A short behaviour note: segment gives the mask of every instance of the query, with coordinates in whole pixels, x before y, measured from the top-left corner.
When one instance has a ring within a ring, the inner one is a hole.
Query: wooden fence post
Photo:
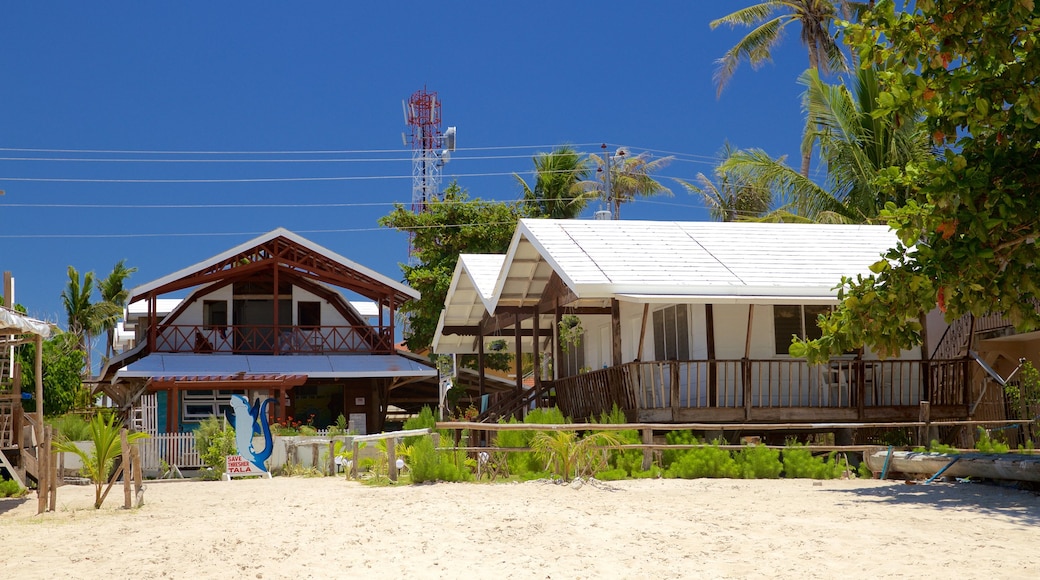
[[[128,432],[126,428],[122,428],[120,432],[121,458],[121,469],[123,478],[124,498],[124,509],[130,509],[132,506],[131,479],[131,471],[129,470],[130,452],[128,441]]]
[[[645,471],[649,470],[652,464],[653,449],[645,448],[643,452],[642,470]],[[642,431],[642,444],[647,445],[652,444],[653,440],[653,430],[645,427]]]
[[[921,401],[920,404],[919,421],[925,423],[925,426],[918,427],[917,438],[917,443],[918,445],[927,447],[930,443],[927,439],[930,429],[930,405],[929,401]]]

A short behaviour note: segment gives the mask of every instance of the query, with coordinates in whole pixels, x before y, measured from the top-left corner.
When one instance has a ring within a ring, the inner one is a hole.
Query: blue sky
[[[0,26],[4,47],[0,55],[0,207],[0,269],[14,272],[17,298],[34,316],[65,324],[60,298],[69,265],[104,276],[120,258],[138,269],[128,285],[144,284],[278,227],[285,227],[396,280],[402,278],[398,263],[407,259],[407,236],[377,227],[376,219],[411,199],[411,150],[402,145],[402,100],[423,87],[439,93],[445,124],[458,127],[458,150],[444,171],[444,186],[454,177],[474,197],[511,201],[520,195],[511,173],[531,172],[531,155],[565,142],[596,153],[601,143],[678,156],[659,176],[676,194],[623,206],[623,219],[708,220],[702,204],[670,180],[709,172],[724,141],[795,159],[803,125],[797,77],[808,61],[793,28],[772,63],[756,71],[744,64],[719,99],[712,78],[714,63],[746,30],[709,30],[708,21],[750,4],[750,0],[712,2],[664,1],[641,5],[618,2],[433,3],[429,2],[176,2],[31,2],[6,4]]]

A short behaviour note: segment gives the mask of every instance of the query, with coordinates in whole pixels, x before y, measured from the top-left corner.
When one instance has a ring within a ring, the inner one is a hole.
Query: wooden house
[[[970,361],[962,355],[946,359],[929,358],[920,346],[883,361],[869,351],[851,352],[817,366],[788,355],[792,335],[810,339],[819,335],[815,317],[835,306],[840,279],[865,274],[898,239],[885,226],[746,223],[556,220],[521,220],[505,255],[463,255],[458,262],[433,344],[436,353],[474,353],[480,357],[494,347],[534,356],[535,389],[514,388],[519,407],[551,393],[563,412],[578,421],[619,406],[633,422],[786,423],[917,421],[924,401],[929,403],[931,419],[965,419],[971,400]]]
[[[128,414],[136,410],[150,431],[173,432],[188,430],[207,416],[223,414],[233,393],[247,394],[251,399],[274,397],[274,420],[310,421],[317,429],[334,423],[339,415],[349,418],[351,428],[361,433],[380,432],[391,404],[409,409],[438,402],[438,372],[431,364],[400,354],[395,347],[395,321],[400,305],[420,297],[417,291],[284,229],[278,229],[132,290],[122,329],[126,350],[105,364],[97,386]],[[150,393],[155,395],[152,406],[140,405]]]

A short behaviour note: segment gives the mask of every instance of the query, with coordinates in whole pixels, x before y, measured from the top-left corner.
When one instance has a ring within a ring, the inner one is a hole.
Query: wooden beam
[[[612,346],[612,366],[618,366],[622,364],[622,341],[621,332],[620,309],[620,303],[616,298],[611,298],[611,324]]]

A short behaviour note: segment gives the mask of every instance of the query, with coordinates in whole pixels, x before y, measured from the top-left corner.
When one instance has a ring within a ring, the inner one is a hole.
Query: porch
[[[394,352],[393,329],[390,325],[293,326],[285,325],[230,325],[224,326],[181,324],[169,324],[159,326],[152,351],[160,353],[215,353],[238,354],[389,354]]]
[[[890,360],[836,359],[826,364],[810,365],[805,360],[769,360],[737,359],[676,361],[632,362],[555,380],[552,384],[558,406],[564,414],[576,420],[583,420],[610,411],[615,402],[631,422],[713,422],[717,423],[915,421],[919,419],[921,403],[928,401],[932,419],[963,419],[968,417],[971,400],[969,359],[931,360]]]

